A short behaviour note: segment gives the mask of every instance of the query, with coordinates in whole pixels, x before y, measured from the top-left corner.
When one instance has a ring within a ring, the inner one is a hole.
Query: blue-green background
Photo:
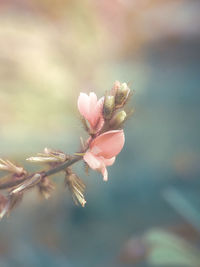
[[[63,178],[59,175],[53,178],[58,187],[49,200],[41,200],[36,191],[27,193],[22,202],[9,216],[0,222],[0,267],[35,266],[70,266],[74,267],[103,266],[130,266],[119,257],[125,243],[135,236],[143,236],[148,231],[157,227],[165,229],[171,226],[185,224],[189,226],[194,223],[186,220],[188,209],[183,204],[186,217],[180,214],[165,198],[165,193],[172,189],[180,193],[196,211],[197,222],[200,215],[200,169],[199,165],[200,159],[200,86],[200,54],[199,50],[200,38],[198,34],[196,11],[199,6],[196,1],[174,1],[175,7],[171,1],[157,1],[140,5],[139,1],[127,1],[127,6],[119,1],[104,1],[100,4],[96,1],[58,1],[57,7],[52,1],[6,2],[0,4],[0,42],[0,157],[11,159],[26,166],[30,170],[36,170],[40,167],[25,162],[25,158],[42,151],[44,147],[50,147],[72,153],[79,149],[79,135],[84,135],[79,119],[76,103],[79,92],[95,91],[99,97],[112,87],[114,81],[130,82],[130,86],[135,92],[130,104],[135,110],[133,117],[128,121],[125,129],[126,143],[115,164],[109,168],[109,182],[103,182],[100,174],[92,171],[88,177],[83,171],[83,165],[79,163],[75,169],[87,185],[86,194],[87,203],[85,208],[78,207],[72,202],[69,192],[63,187]],[[174,14],[174,25],[166,15],[166,9]],[[152,266],[145,259],[134,266]],[[199,236],[193,245],[198,246]]]

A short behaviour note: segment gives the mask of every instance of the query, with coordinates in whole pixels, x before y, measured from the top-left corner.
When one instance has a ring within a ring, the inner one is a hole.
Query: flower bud
[[[117,129],[121,127],[127,116],[126,112],[123,110],[119,112],[114,115],[110,122],[110,126],[114,129]]]
[[[129,95],[130,91],[130,90],[126,83],[123,83],[116,91],[115,100],[115,104],[118,106],[123,106],[125,103]]]
[[[113,96],[105,96],[104,104],[103,109],[103,115],[105,119],[110,119],[112,115],[114,108],[115,101],[115,97]]]

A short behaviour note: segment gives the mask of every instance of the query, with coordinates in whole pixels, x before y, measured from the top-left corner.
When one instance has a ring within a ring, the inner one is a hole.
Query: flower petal
[[[79,111],[83,117],[84,116],[87,120],[88,117],[89,111],[89,97],[88,95],[84,93],[80,93],[78,100],[78,107]]]
[[[84,93],[80,93],[78,100],[78,107],[79,111],[84,118],[90,123],[91,129],[92,131],[96,133],[97,132],[103,127],[104,123],[103,114],[102,114],[104,99],[104,97],[103,97],[97,101],[97,97],[95,93],[93,92],[92,92],[88,95]]]
[[[101,97],[98,101],[96,105],[96,114],[97,112],[99,116],[103,116],[103,109],[104,101],[104,97]]]
[[[108,180],[108,173],[106,168],[105,165],[102,165],[101,169],[100,170],[103,176],[103,180],[106,181]]]
[[[89,103],[90,101],[89,105],[90,107],[89,108],[91,113],[93,111],[97,104],[97,97],[95,93],[94,92],[90,92],[89,97]]]
[[[96,130],[97,132],[101,130],[104,124],[103,112],[104,98],[105,97],[101,97],[98,101],[95,108],[95,115],[94,113],[95,122]]]
[[[102,161],[100,158],[96,157],[89,151],[87,151],[84,156],[85,157],[83,157],[85,161],[89,166],[91,168],[95,170],[97,170],[101,167]]]
[[[111,163],[110,158],[108,161],[106,158],[106,160],[101,157],[97,157],[93,155],[90,151],[87,151],[84,156],[85,163],[86,162],[89,166],[89,167],[102,173],[103,177],[103,180],[106,181],[108,180],[108,173],[106,167],[106,162],[109,163]],[[112,158],[112,163],[114,162]]]
[[[95,93],[91,92],[89,96],[90,98],[90,122],[93,128],[96,128],[94,129],[99,130],[104,122],[102,114],[104,99],[104,97],[103,97],[97,101],[97,97]],[[103,119],[103,123],[102,121]]]
[[[102,157],[102,159],[104,163],[106,166],[110,166],[114,164],[116,157],[111,157],[113,158],[107,159]]]
[[[119,154],[122,149],[124,145],[125,139],[123,130],[112,130],[114,131],[109,131],[102,134],[97,137],[91,142],[90,147],[91,152],[94,153],[95,156],[101,156],[107,159],[109,159],[116,156],[118,154]]]

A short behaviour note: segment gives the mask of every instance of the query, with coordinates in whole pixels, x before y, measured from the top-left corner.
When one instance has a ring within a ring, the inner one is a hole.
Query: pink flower
[[[102,173],[104,181],[107,181],[108,177],[106,166],[109,166],[113,164],[115,160],[116,155],[119,154],[122,149],[124,145],[125,139],[123,130],[112,130],[114,131],[109,131],[102,134],[97,137],[90,142],[89,148],[85,154],[84,157],[85,162],[89,165],[90,168],[100,171]]]
[[[100,131],[104,124],[103,113],[103,109],[104,97],[103,97],[98,100],[97,101],[97,97],[95,93],[92,92],[88,95],[84,93],[80,93],[78,100],[78,107],[79,111],[84,118],[88,121],[90,125],[90,129],[92,133],[96,133],[99,131]]]

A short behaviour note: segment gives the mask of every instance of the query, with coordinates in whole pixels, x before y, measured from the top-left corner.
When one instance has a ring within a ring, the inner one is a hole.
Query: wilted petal
[[[118,153],[119,154],[122,149],[124,145],[125,139],[123,130],[112,130],[114,131],[109,131],[102,134],[97,137],[91,142],[90,146],[91,152],[95,154],[95,156],[101,156],[108,159],[115,157]]]

